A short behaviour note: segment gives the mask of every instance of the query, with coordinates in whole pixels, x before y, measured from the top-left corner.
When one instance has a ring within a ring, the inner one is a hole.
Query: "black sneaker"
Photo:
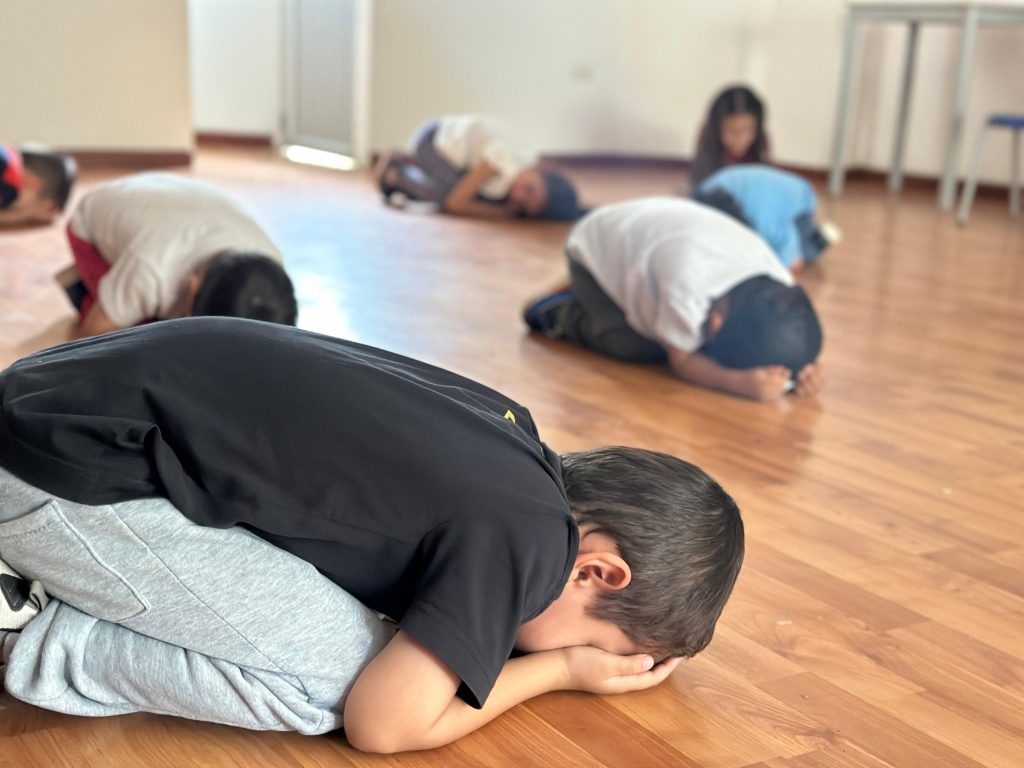
[[[2,560],[0,560],[0,630],[20,630],[25,626],[45,607],[48,599],[40,583],[23,578]]]
[[[523,319],[530,328],[552,338],[557,338],[563,335],[560,329],[560,321],[563,309],[572,301],[574,294],[570,286],[538,298],[527,305],[523,311]]]

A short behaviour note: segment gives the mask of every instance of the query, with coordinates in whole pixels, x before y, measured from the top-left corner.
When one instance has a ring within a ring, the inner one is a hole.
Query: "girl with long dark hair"
[[[696,190],[703,180],[722,167],[742,163],[767,163],[768,140],[765,130],[765,106],[761,99],[747,86],[730,86],[718,94],[712,103],[698,142],[697,152],[690,169],[691,189]]]

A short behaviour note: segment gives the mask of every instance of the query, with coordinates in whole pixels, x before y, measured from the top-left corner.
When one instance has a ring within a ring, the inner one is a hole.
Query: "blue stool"
[[[979,136],[970,172],[965,184],[957,216],[957,222],[961,225],[965,225],[975,196],[979,167],[986,135],[989,127],[1004,127],[1013,130],[1011,162],[1011,180],[1009,208],[1011,217],[1018,218],[1021,212],[1020,157],[1020,135],[1024,127],[1024,114],[994,114],[989,116]]]

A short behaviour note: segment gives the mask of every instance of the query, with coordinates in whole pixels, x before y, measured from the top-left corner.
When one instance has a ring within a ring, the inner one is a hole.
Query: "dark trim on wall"
[[[690,160],[682,157],[664,156],[635,156],[611,154],[551,154],[542,156],[541,160],[567,168],[607,168],[660,169],[676,171],[684,178],[690,166]],[[847,181],[867,181],[887,185],[888,172],[860,167],[847,168],[846,177]],[[798,174],[816,183],[826,185],[829,173],[827,169],[785,164],[779,164],[778,168]],[[937,190],[939,182],[938,177],[904,174],[904,189]],[[979,183],[977,191],[978,196],[1007,196],[1010,184]]]
[[[237,134],[224,132],[198,131],[195,135],[197,146],[230,146],[256,148],[272,148],[274,144],[273,137],[268,135]]]
[[[888,180],[888,172],[860,167],[847,168],[846,181],[862,181],[873,182],[887,188]],[[937,176],[917,175],[905,173],[903,177],[903,189],[937,192],[940,181]],[[796,166],[780,165],[779,167],[805,177],[823,186],[827,185],[829,171],[825,169]],[[1009,183],[1003,184],[983,182],[978,184],[976,195],[983,197],[1006,197],[1009,193]],[[957,188],[958,197],[960,192],[960,181]]]
[[[122,150],[90,150],[64,149],[63,151],[73,156],[80,166],[85,168],[100,167],[109,167],[131,169],[140,169],[191,166],[193,155],[192,151],[144,151]]]
[[[612,154],[551,154],[541,156],[541,162],[549,162],[565,167],[592,167],[637,169],[652,168],[670,170],[676,170],[684,174],[690,166],[690,160],[681,157],[667,156],[643,156]]]

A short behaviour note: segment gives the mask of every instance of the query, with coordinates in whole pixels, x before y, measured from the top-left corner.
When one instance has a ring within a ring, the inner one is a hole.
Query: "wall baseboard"
[[[189,151],[145,151],[123,150],[92,150],[62,149],[67,153],[74,157],[79,166],[84,168],[107,167],[131,169],[141,169],[191,166],[193,153]]]
[[[541,156],[540,161],[554,163],[564,167],[589,167],[675,170],[682,174],[686,174],[691,162],[685,158],[674,156],[607,154],[546,154]]]
[[[588,167],[603,168],[662,169],[678,172],[684,182],[690,166],[690,159],[676,156],[639,156],[608,154],[547,154],[540,159],[568,168],[584,168]],[[847,181],[870,181],[886,186],[888,177],[888,172],[861,167],[852,167],[847,169],[846,177]],[[777,164],[780,169],[796,173],[816,183],[826,185],[829,173],[828,169],[786,164]],[[911,174],[904,174],[904,189],[938,190],[939,177]],[[978,185],[977,196],[1008,196],[1009,184],[983,182]]]
[[[205,147],[228,146],[259,148],[270,148],[274,146],[273,136],[267,135],[239,134],[225,132],[203,131],[197,131],[195,137],[197,145]]]

